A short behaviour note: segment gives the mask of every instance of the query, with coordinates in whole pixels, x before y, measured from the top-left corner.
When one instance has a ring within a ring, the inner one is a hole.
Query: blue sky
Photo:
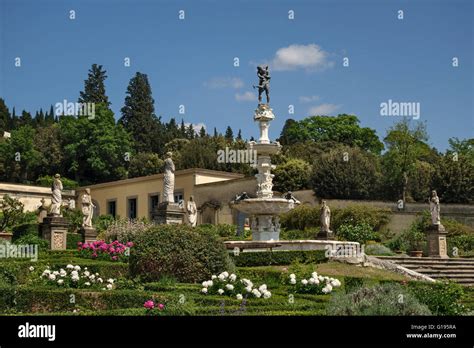
[[[286,118],[301,119],[315,112],[324,114],[353,113],[359,117],[362,125],[374,128],[382,139],[387,128],[402,117],[380,115],[380,103],[391,101],[420,103],[420,121],[426,121],[431,144],[442,150],[446,149],[449,137],[474,138],[473,76],[474,34],[474,6],[471,0],[435,0],[307,1],[267,0],[199,1],[89,0],[75,1],[61,0],[0,0],[0,94],[10,108],[15,107],[17,114],[23,109],[33,112],[64,100],[76,102],[91,63],[103,64],[109,75],[105,86],[115,114],[119,118],[129,80],[137,70],[148,75],[153,91],[156,113],[167,120],[172,116],[196,124],[204,123],[210,133],[215,126],[222,133],[228,124],[236,131],[241,127],[244,137],[257,136],[257,128],[251,119],[256,105],[256,93],[251,86],[256,83],[255,64],[269,63],[271,68],[271,102],[276,118],[270,129],[270,137],[277,138]],[[178,20],[178,10],[185,10],[185,20]],[[452,57],[459,57],[459,67],[452,67]],[[124,67],[125,56],[131,58],[131,67]],[[21,57],[21,67],[14,67],[15,57]],[[343,57],[349,57],[349,67],[342,67]],[[398,20],[398,10],[404,10],[404,20]],[[294,105],[295,114],[288,114],[288,105]],[[234,67],[234,56],[240,59],[240,67]],[[179,114],[180,104],[185,105],[185,115]],[[288,20],[288,10],[293,10],[295,18]],[[75,11],[75,20],[69,19],[70,9]]]

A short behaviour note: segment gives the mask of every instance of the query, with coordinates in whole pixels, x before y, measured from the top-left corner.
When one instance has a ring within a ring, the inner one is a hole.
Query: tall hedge
[[[208,279],[214,274],[225,271],[233,271],[235,267],[223,243],[210,233],[194,231],[191,227],[184,225],[160,225],[152,227],[147,231],[136,235],[133,241],[136,245],[131,249],[130,262],[130,272],[132,276],[138,276],[147,281],[156,281],[163,277],[172,277],[181,282],[198,282]]]

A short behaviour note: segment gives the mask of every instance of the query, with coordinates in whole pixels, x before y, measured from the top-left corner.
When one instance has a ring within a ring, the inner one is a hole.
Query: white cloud
[[[289,70],[304,69],[308,71],[321,70],[333,66],[335,63],[328,60],[329,53],[321,49],[321,47],[315,44],[302,45],[294,44],[289,46],[278,49],[271,63],[272,68],[276,70]]]
[[[324,115],[324,116],[332,114],[335,111],[340,108],[340,105],[326,103],[320,105],[311,107],[308,111],[309,114],[313,116],[320,115]]]
[[[313,96],[300,96],[299,99],[300,102],[307,103],[315,101],[317,101],[321,98],[320,97],[316,95],[311,95]]]
[[[257,98],[256,94],[249,91],[247,91],[241,94],[237,93],[235,95],[235,99],[238,101],[253,101],[257,100]]]
[[[214,89],[229,88],[237,89],[243,87],[244,83],[243,82],[240,78],[232,77],[216,77],[204,82],[203,85],[206,87]]]
[[[194,128],[195,133],[199,133],[199,132],[203,126],[207,131],[207,126],[203,123],[198,123],[196,124],[192,124],[193,130]],[[190,123],[185,123],[185,126],[186,128],[189,127]]]

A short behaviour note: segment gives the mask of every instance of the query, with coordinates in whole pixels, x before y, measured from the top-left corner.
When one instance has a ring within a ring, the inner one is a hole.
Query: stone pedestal
[[[81,227],[79,230],[79,232],[83,237],[85,243],[92,242],[97,240],[97,234],[98,234],[96,229],[92,227]]]
[[[163,203],[158,204],[157,208],[152,212],[152,218],[155,223],[160,224],[183,224],[185,215],[184,209],[179,206],[178,203],[163,202]]]
[[[446,239],[447,232],[442,224],[437,225],[431,225],[427,230],[428,254],[429,257],[440,258],[449,258],[447,254],[447,237]]]
[[[333,240],[335,239],[334,232],[330,230],[329,231],[323,230],[319,230],[321,231],[317,233],[316,238],[318,240]]]
[[[0,239],[3,239],[11,243],[12,239],[12,233],[8,232],[0,232]]]
[[[42,223],[39,226],[39,231],[42,238],[48,240],[50,243],[50,250],[66,250],[67,240],[67,234],[68,222],[66,218],[58,216],[52,216],[48,215],[48,216],[44,218]]]

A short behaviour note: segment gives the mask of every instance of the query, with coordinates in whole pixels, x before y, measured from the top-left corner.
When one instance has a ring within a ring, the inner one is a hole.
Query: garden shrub
[[[463,234],[459,235],[452,236],[447,238],[448,248],[448,254],[451,256],[470,256],[474,250],[474,234]]]
[[[150,223],[144,219],[117,219],[108,224],[105,233],[105,241],[109,242],[118,241],[124,243],[128,242],[140,234],[147,231],[149,229],[154,225]]]
[[[438,282],[434,283],[418,282],[408,282],[408,288],[413,295],[417,298],[420,303],[424,304],[429,308],[433,315],[459,315],[467,311],[466,309],[461,303],[464,297],[464,291],[462,285],[450,282]]]
[[[365,245],[364,252],[368,255],[369,255],[390,256],[395,254],[387,247],[381,244],[377,243],[371,243],[373,244],[369,244]]]
[[[234,238],[236,235],[237,231],[237,227],[236,225],[228,224],[219,224],[215,225],[211,224],[202,224],[195,227],[196,231],[201,232],[210,233],[216,236],[225,239],[230,239],[228,238],[236,239]]]
[[[39,232],[37,223],[23,223],[25,224],[20,224],[13,227],[12,230],[12,241],[14,242],[18,239],[25,235],[30,234],[38,235]]]
[[[287,229],[291,230],[291,229],[304,231],[308,227],[320,227],[320,217],[319,206],[313,207],[306,205],[301,205],[291,210],[287,213],[281,214],[280,218],[281,226]]]
[[[325,250],[311,250],[309,251],[277,251],[269,252],[265,251],[259,252],[242,252],[237,255],[231,253],[231,256],[236,266],[241,267],[261,266],[278,265],[289,265],[293,262],[297,261],[303,263],[321,263],[327,261],[326,252]]]
[[[350,316],[359,315],[377,316],[384,315],[397,316],[420,315],[430,315],[431,313],[427,305],[419,303],[416,297],[406,290],[399,284],[388,283],[371,287],[363,287],[349,293],[339,292],[333,295],[327,309],[327,315],[346,315]]]
[[[38,250],[44,251],[45,250],[49,249],[49,241],[46,240],[42,238],[37,234],[30,233],[25,235],[24,235],[16,240],[13,244],[22,245],[38,245]]]
[[[66,248],[69,249],[77,249],[78,243],[83,241],[83,235],[79,233],[67,233],[67,242]]]
[[[359,277],[349,277],[347,276],[343,278],[344,282],[344,289],[346,294],[356,291],[364,285],[364,279]]]
[[[63,216],[67,219],[68,223],[68,233],[75,233],[82,227],[83,219],[84,216],[81,210],[77,209],[63,209],[62,212]]]
[[[354,225],[350,224],[344,224],[339,226],[336,232],[336,236],[340,239],[349,241],[358,242],[362,245],[363,244],[370,240],[375,240],[379,238],[377,233],[373,231],[372,227],[366,222],[361,222],[363,223],[358,223]]]
[[[281,231],[280,236],[280,240],[300,240],[311,239],[309,240],[315,239],[316,236],[319,230],[320,229],[314,228],[309,228],[303,231],[301,230],[285,230]]]
[[[331,228],[336,231],[342,225],[353,225],[363,223],[368,224],[374,231],[378,231],[390,221],[391,210],[387,209],[379,208],[367,205],[353,205],[343,208],[332,208]],[[308,228],[319,228],[320,224],[320,206],[313,206],[302,205],[286,213],[281,215],[281,223],[283,227],[289,230],[295,229],[303,231]]]
[[[132,276],[141,276],[144,281],[156,281],[165,276],[172,276],[182,282],[198,282],[208,279],[214,274],[224,271],[233,271],[234,266],[223,243],[210,233],[201,233],[194,231],[192,227],[184,225],[159,225],[149,229],[146,233],[137,234],[133,240],[135,246],[131,249],[130,262],[130,272]]]
[[[390,221],[391,211],[388,209],[378,208],[368,205],[351,205],[344,208],[338,209],[333,209],[332,218],[332,229],[337,231],[340,225],[349,225],[366,224],[370,226],[373,231],[378,231]]]

